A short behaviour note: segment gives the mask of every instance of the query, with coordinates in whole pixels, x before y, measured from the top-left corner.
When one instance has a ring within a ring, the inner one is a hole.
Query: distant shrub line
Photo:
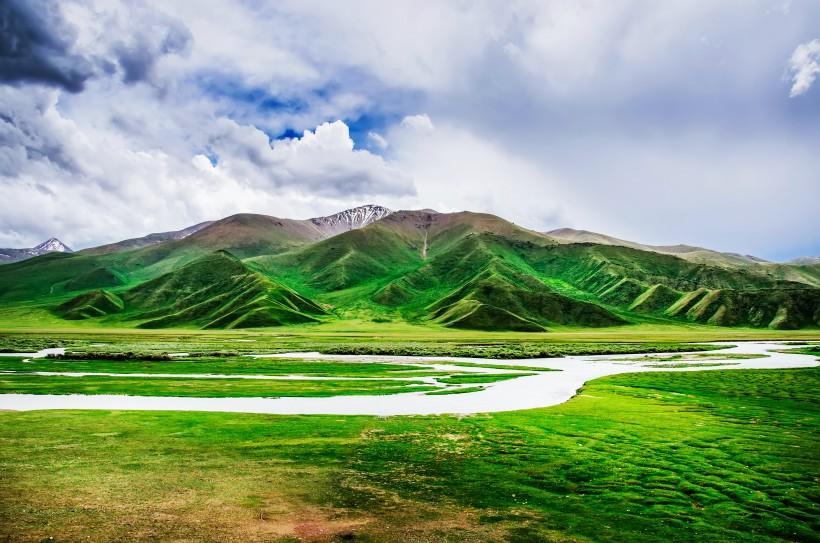
[[[700,344],[628,343],[612,344],[557,344],[546,346],[542,344],[517,344],[478,346],[446,345],[422,345],[418,344],[402,345],[331,345],[319,347],[320,352],[326,354],[404,356],[442,356],[508,359],[539,358],[551,358],[575,355],[593,355],[703,351],[720,349],[724,346]]]

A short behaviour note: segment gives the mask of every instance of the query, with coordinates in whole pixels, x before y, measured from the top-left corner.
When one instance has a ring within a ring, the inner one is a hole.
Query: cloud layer
[[[641,0],[546,2],[441,2],[422,10],[414,1],[392,3],[296,1],[237,3],[228,1],[10,0],[0,5],[0,246],[28,246],[54,235],[78,247],[179,227],[241,211],[307,218],[365,202],[446,210],[469,209],[496,213],[531,228],[582,227],[650,243],[684,242],[775,258],[820,252],[820,220],[809,204],[819,200],[820,97],[816,88],[820,46],[813,21],[820,19],[820,5],[810,1],[755,0],[646,2]]]

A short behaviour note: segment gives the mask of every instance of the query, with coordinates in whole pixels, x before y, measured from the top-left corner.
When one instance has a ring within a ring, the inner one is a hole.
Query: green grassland
[[[105,394],[143,396],[184,397],[321,397],[352,395],[379,395],[436,390],[436,387],[411,380],[386,380],[380,379],[347,381],[343,380],[327,380],[317,381],[309,380],[203,379],[159,377],[138,377],[86,376],[78,377],[29,375],[25,374],[0,374],[0,394]]]
[[[807,354],[816,356],[820,357],[820,345],[815,344],[813,345],[806,345],[799,347],[792,348],[782,350],[785,352],[789,352],[803,354]]]
[[[450,388],[427,392],[426,391],[425,395],[432,396],[440,395],[461,394],[476,392],[484,390],[484,387],[480,386],[474,386],[470,387]]]
[[[505,368],[507,373],[480,374],[437,369],[421,364],[360,363],[323,360],[257,359],[245,357],[196,357],[140,359],[137,355],[123,359],[106,359],[104,353],[99,357],[88,357],[78,353],[44,358],[0,357],[0,394],[109,394],[147,396],[212,397],[325,397],[343,395],[377,395],[429,391],[443,387],[465,383],[489,383],[536,374],[523,366],[488,365],[488,369]],[[484,368],[480,363],[460,363],[463,367]],[[421,382],[422,378],[435,378],[437,385]],[[319,377],[323,380],[304,379],[300,377]],[[552,371],[547,368],[534,368],[538,371]],[[276,379],[276,376],[287,376],[288,380]],[[55,375],[75,372],[81,375]]]
[[[203,358],[181,358],[166,360],[125,360],[89,359],[81,356],[76,358],[37,358],[21,364],[21,357],[0,357],[0,371],[55,372],[79,372],[165,374],[210,374],[233,375],[292,375],[354,377],[436,376],[448,373],[435,370],[428,366],[381,363],[357,363],[351,362],[277,359],[258,359],[243,357]],[[528,369],[525,367],[514,367],[497,366],[511,370]]]
[[[263,416],[242,414],[104,411],[0,412],[0,541],[76,540],[235,541],[426,541],[810,541],[818,529],[820,498],[816,483],[820,422],[820,369],[627,374],[592,381],[566,404],[544,409],[462,417]],[[26,352],[59,345],[68,349],[66,356],[47,358],[0,357],[0,379],[0,393],[69,394],[113,394],[202,397],[310,397],[401,393],[460,394],[547,369],[527,365],[446,361],[458,367],[504,369],[502,374],[475,374],[436,370],[423,361],[410,366],[384,361],[361,363],[330,359],[252,358],[245,354],[296,350],[518,357],[602,353],[654,353],[715,348],[687,342],[708,339],[789,339],[786,349],[816,355],[817,332],[650,326],[564,330],[558,333],[480,332],[398,324],[336,322],[278,332],[247,330],[181,330],[62,328],[55,330],[18,329],[0,331],[0,350]],[[330,380],[200,379],[161,376],[162,374],[319,375]],[[155,377],[102,376],[73,377],[34,375],[36,371],[151,374]],[[713,351],[656,357],[660,361],[733,359]],[[435,376],[439,387],[412,380]],[[359,377],[352,382],[332,377]],[[189,357],[169,358],[184,351]]]
[[[439,382],[449,384],[473,384],[490,383],[512,379],[528,375],[536,375],[533,373],[505,373],[503,374],[487,374],[483,375],[479,374],[469,374],[453,375],[437,379]]]
[[[798,341],[820,339],[820,332],[813,330],[795,330],[791,331],[729,328],[694,325],[685,326],[645,325],[597,329],[567,328],[548,333],[480,332],[399,323],[389,324],[355,321],[336,321],[318,326],[291,327],[266,331],[256,330],[151,330],[116,328],[94,328],[83,326],[51,328],[0,328],[0,352],[30,352],[49,347],[63,347],[86,356],[101,358],[120,357],[129,358],[164,357],[168,353],[186,352],[195,357],[222,357],[258,353],[284,353],[298,351],[316,351],[332,354],[419,355],[451,357],[502,358],[526,358],[589,354],[619,354],[705,350],[718,348],[701,342],[757,340]]]
[[[820,370],[746,370],[621,375],[592,381],[569,403],[546,409],[465,417],[403,417],[271,416],[200,413],[163,413],[100,411],[0,413],[0,536],[12,541],[141,540],[164,541],[506,541],[517,542],[544,541],[816,541],[820,508],[817,474],[820,470]]]

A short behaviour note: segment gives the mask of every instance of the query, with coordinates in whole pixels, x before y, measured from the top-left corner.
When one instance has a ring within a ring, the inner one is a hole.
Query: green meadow
[[[194,412],[62,411],[0,412],[0,541],[400,542],[497,542],[814,541],[820,527],[820,395],[820,368],[782,370],[729,370],[624,374],[590,381],[568,402],[548,408],[466,416],[292,416]],[[470,394],[498,382],[550,369],[521,362],[443,362],[456,369],[446,372],[423,360],[411,365],[384,361],[361,363],[333,357],[333,353],[414,354],[515,358],[611,353],[644,355],[702,349],[690,357],[718,365],[738,358],[697,342],[707,340],[774,339],[785,342],[783,349],[817,356],[817,332],[642,326],[536,334],[471,332],[437,328],[351,323],[276,330],[213,331],[68,328],[2,330],[0,352],[29,352],[50,347],[66,347],[65,356],[45,358],[0,357],[0,393],[67,394],[114,394],[205,397],[296,397],[393,394],[414,391],[433,395]],[[322,380],[190,379],[180,374],[255,376],[299,375],[326,378]],[[250,358],[247,354],[309,350],[327,352],[326,359]],[[115,373],[79,377],[38,375],[33,372]],[[655,357],[659,363],[686,360],[671,354]],[[467,373],[483,368],[503,373]],[[420,378],[435,378],[438,385],[427,384]]]
[[[816,538],[820,510],[818,437],[820,433],[819,370],[799,370],[668,373],[617,376],[590,382],[575,398],[560,406],[529,411],[462,417],[405,417],[271,416],[199,413],[155,413],[99,411],[0,413],[0,535],[12,541],[144,540],[169,541],[810,541]]]
[[[201,397],[323,397],[346,395],[390,394],[436,390],[436,387],[411,380],[388,381],[382,380],[358,380],[354,381],[334,380],[313,381],[307,380],[196,379],[162,378],[140,378],[97,376],[72,377],[17,374],[13,375],[0,375],[0,394],[18,393],[23,394],[111,394],[143,396]],[[453,378],[442,378],[443,383],[457,383],[460,381],[448,381]]]
[[[0,329],[0,352],[28,352],[48,347],[66,347],[84,352],[150,355],[180,352],[203,355],[278,353],[297,351],[317,351],[329,354],[363,354],[472,357],[487,358],[526,358],[560,356],[571,354],[606,354],[638,352],[668,352],[677,349],[691,350],[691,343],[752,340],[796,341],[816,340],[820,335],[817,329],[781,330],[736,327],[732,328],[687,324],[664,325],[644,324],[604,328],[562,327],[547,333],[497,332],[452,329],[432,324],[416,325],[405,323],[376,323],[361,320],[335,321],[314,325],[291,326],[271,329],[226,330],[172,329],[154,330],[90,326],[81,321],[72,326],[40,326],[30,321],[3,320]]]

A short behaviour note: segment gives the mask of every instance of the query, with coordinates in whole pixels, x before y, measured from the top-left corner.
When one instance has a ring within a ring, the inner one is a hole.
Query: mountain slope
[[[374,281],[385,281],[421,267],[428,259],[447,253],[467,236],[494,233],[512,239],[535,239],[548,244],[549,239],[540,234],[523,229],[492,215],[469,213],[440,214],[428,211],[399,211],[363,228],[347,232],[325,240],[274,256],[251,258],[249,262],[273,276],[288,276],[299,284],[311,287],[319,292],[332,292],[350,288]]]
[[[225,250],[240,258],[277,254],[330,237],[337,230],[349,230],[368,224],[389,211],[378,206],[363,206],[347,210],[333,216],[304,220],[287,219],[257,214],[237,214],[209,223],[186,236],[159,242],[139,249],[122,251],[111,255],[114,266],[142,280],[149,279],[168,272],[211,252],[218,250]],[[120,241],[117,246],[123,247],[128,244]],[[97,249],[90,250],[93,254]]]
[[[71,299],[57,306],[53,311],[63,318],[69,320],[82,320],[91,318],[102,317],[123,311],[124,303],[122,299],[115,294],[105,290],[94,290]]]
[[[625,324],[623,320],[598,305],[573,299],[555,292],[536,278],[523,274],[496,260],[492,260],[485,268],[467,283],[427,307],[429,318],[450,327],[495,330],[517,330],[542,331],[551,325],[606,326]]]
[[[76,253],[59,253],[55,252],[14,263],[0,266],[0,306],[22,301],[36,301],[46,299],[50,296],[58,296],[72,290],[70,286],[72,282],[81,282],[91,274],[99,274],[98,270],[101,266],[97,258]],[[107,285],[86,284],[83,288],[94,288]]]
[[[244,213],[233,215],[217,221],[208,221],[193,225],[181,230],[149,234],[142,237],[133,238],[82,250],[83,254],[100,255],[134,250],[165,242],[186,239],[202,231],[207,230],[190,240],[193,245],[212,250],[232,250],[238,254],[246,253],[265,254],[257,251],[271,250],[277,253],[283,247],[290,247],[303,242],[324,239],[345,231],[363,227],[376,221],[392,213],[389,209],[375,205],[367,205],[349,209],[329,216],[303,220],[283,219],[266,215]]]
[[[812,309],[814,289],[799,282],[785,280],[758,266],[724,266],[690,261],[674,255],[610,244],[561,243],[549,236],[526,230],[492,215],[469,213],[441,214],[429,211],[400,211],[364,228],[275,256],[250,258],[251,265],[350,314],[388,315],[416,322],[435,322],[446,326],[491,329],[541,330],[556,325],[600,326],[624,323],[624,318],[699,322],[751,326],[814,326],[818,324]],[[732,292],[733,303],[725,304],[720,317],[696,318],[671,309],[676,302],[696,290]],[[768,316],[752,318],[752,313]],[[779,314],[789,318],[774,319]]]
[[[305,222],[253,214],[238,214],[216,221],[184,238],[162,242],[131,251],[127,251],[105,255],[112,265],[138,280],[149,280],[179,268],[199,258],[218,250],[224,250],[241,258],[263,254],[275,254],[320,239],[321,235],[312,225]]]
[[[784,265],[754,262],[702,261],[638,247],[630,247],[607,240],[570,242],[526,229],[493,215],[472,212],[440,213],[430,210],[392,212],[377,206],[366,206],[315,220],[291,220],[251,214],[234,215],[200,228],[180,239],[161,241],[138,249],[103,253],[52,253],[0,267],[0,308],[19,307],[8,314],[23,315],[32,307],[46,308],[65,320],[95,319],[104,324],[151,327],[196,327],[229,328],[313,322],[335,319],[402,321],[424,325],[491,330],[545,331],[562,326],[611,326],[645,322],[667,324],[793,328],[820,326],[820,264]]]
[[[274,276],[286,276],[297,282],[318,292],[331,292],[353,287],[371,280],[392,275],[417,266],[421,259],[418,249],[412,239],[399,234],[380,222],[359,230],[353,230],[302,248],[276,256],[250,259],[250,263],[259,267]]]
[[[768,263],[765,260],[749,255],[713,251],[705,248],[680,244],[681,245],[653,246],[625,240],[593,232],[568,228],[560,228],[546,232],[546,234],[565,241],[575,243],[592,243],[602,245],[614,245],[678,256],[692,262],[729,266],[739,266],[753,264]]]
[[[367,306],[378,313],[380,307],[398,311],[405,319],[422,322],[429,321],[451,327],[503,330],[542,331],[552,324],[592,326],[624,324],[623,320],[601,307],[572,299],[554,291],[538,279],[506,263],[509,252],[504,243],[508,241],[554,245],[551,239],[490,215],[469,213],[443,214],[427,211],[397,212],[369,226],[278,256],[257,258],[249,261],[271,275],[288,279],[296,286],[305,287],[332,303],[348,307],[352,305]]]
[[[745,268],[758,274],[770,276],[775,279],[803,283],[815,287],[820,287],[820,264],[815,257],[802,257],[783,264],[769,262],[754,256],[722,252],[686,245],[654,246],[637,243],[589,231],[563,228],[545,233],[564,242],[575,244],[589,244],[618,246],[675,256],[693,263],[734,269]]]
[[[19,262],[27,259],[53,252],[64,253],[73,253],[71,249],[56,238],[51,238],[32,248],[17,249],[9,248],[0,248],[0,264]]]
[[[574,244],[557,247],[532,261],[533,267],[546,275],[561,278],[581,289],[594,295],[604,303],[635,313],[660,315],[678,319],[722,326],[746,326],[780,328],[790,328],[820,325],[820,290],[799,282],[781,280],[755,268],[732,269],[689,262],[672,256],[607,245]],[[696,310],[689,310],[706,296],[710,304],[701,303]]]
[[[820,324],[820,290],[807,288],[801,289],[789,289],[776,288],[764,290],[696,290],[696,295],[670,306],[665,312],[672,316],[679,316],[691,321],[720,326],[739,326],[766,327],[776,329],[796,329]]]
[[[84,254],[97,255],[107,254],[138,249],[144,247],[171,240],[179,240],[187,237],[212,224],[214,221],[206,221],[180,230],[149,234],[142,237],[123,240],[118,242],[85,249],[79,252]]]
[[[787,262],[787,264],[798,266],[815,266],[820,265],[820,257],[816,256],[804,256],[795,258]]]
[[[64,317],[76,319],[110,315],[116,313],[119,319],[139,322],[138,326],[145,328],[162,328],[176,326],[194,326],[202,328],[235,328],[277,326],[287,324],[318,322],[317,317],[325,314],[325,310],[315,303],[290,289],[251,270],[230,254],[223,251],[218,251],[195,260],[177,270],[117,294],[98,290],[78,296],[58,306],[54,311]]]

